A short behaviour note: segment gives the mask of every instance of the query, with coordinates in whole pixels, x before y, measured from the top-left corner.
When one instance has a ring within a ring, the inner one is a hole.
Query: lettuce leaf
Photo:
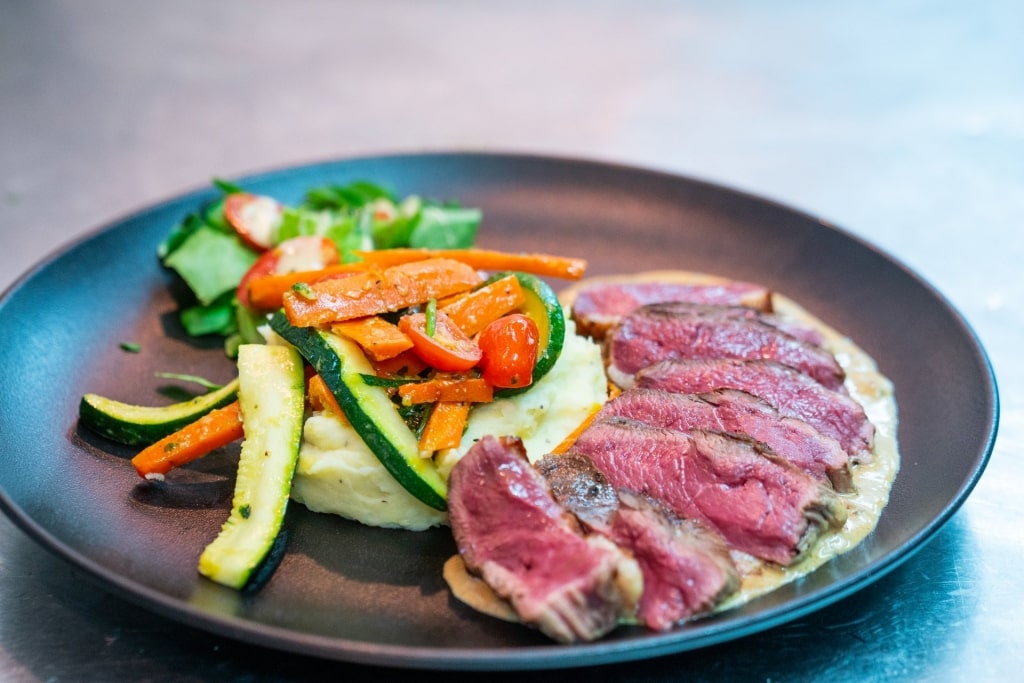
[[[192,290],[200,304],[209,305],[220,296],[235,289],[242,277],[255,261],[257,257],[254,251],[245,245],[237,235],[222,232],[207,225],[202,225],[185,238],[175,250],[163,260],[164,264],[178,273]]]
[[[479,209],[462,207],[454,202],[441,203],[411,195],[400,201],[389,188],[364,180],[345,184],[330,184],[310,189],[298,205],[285,207],[276,238],[277,243],[296,236],[317,235],[326,237],[336,244],[345,263],[358,260],[355,251],[406,247],[425,248],[468,248],[474,245],[483,214]],[[230,194],[247,190],[231,182],[215,178],[212,183],[223,192],[222,196],[203,205],[172,228],[156,251],[162,263],[180,276],[194,294],[197,303],[181,311],[180,317],[187,334],[194,336],[217,334],[230,338],[229,348],[252,337],[253,321],[243,316],[234,292],[239,282],[258,257],[257,253],[242,241],[224,217],[224,198]]]

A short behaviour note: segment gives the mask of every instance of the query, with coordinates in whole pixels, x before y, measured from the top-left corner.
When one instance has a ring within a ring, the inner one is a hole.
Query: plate
[[[989,360],[970,329],[940,294],[893,258],[818,218],[742,192],[666,173],[582,160],[491,154],[425,154],[351,159],[275,171],[239,180],[245,187],[292,203],[314,185],[371,178],[402,194],[415,193],[483,208],[482,246],[508,250],[536,250],[587,257],[592,275],[665,268],[696,270],[765,283],[855,339],[893,380],[901,413],[899,434],[904,463],[879,526],[862,545],[801,580],[736,610],[660,633],[624,627],[598,643],[558,646],[533,631],[474,613],[449,597],[440,569],[455,548],[445,528],[422,533],[373,529],[291,505],[286,521],[287,545],[276,570],[259,590],[239,593],[207,582],[195,573],[196,558],[227,516],[232,488],[230,451],[193,464],[174,487],[142,484],[127,461],[134,453],[76,427],[79,396],[88,391],[139,403],[157,403],[163,382],[153,372],[194,373],[225,382],[235,370],[216,342],[197,344],[184,337],[175,318],[181,287],[159,264],[154,250],[171,226],[216,193],[196,191],[118,221],[55,254],[9,289],[0,303],[0,327],[6,336],[0,362],[0,506],[22,529],[45,547],[100,580],[108,589],[167,617],[221,635],[286,651],[360,663],[436,669],[526,669],[579,666],[650,657],[702,647],[777,626],[862,589],[916,552],[959,508],[981,475],[993,446],[999,407]],[[139,353],[125,352],[122,341],[140,344]]]

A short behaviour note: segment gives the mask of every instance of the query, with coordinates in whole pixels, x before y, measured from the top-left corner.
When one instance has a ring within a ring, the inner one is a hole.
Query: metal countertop
[[[816,214],[889,252],[925,278],[966,317],[990,355],[1001,391],[1000,434],[987,471],[962,509],[918,554],[870,587],[825,609],[766,632],[694,652],[570,673],[598,680],[1009,681],[1024,664],[1024,636],[1018,621],[1024,595],[1018,575],[1024,512],[1024,364],[1019,348],[1024,319],[1024,40],[1024,5],[1016,2],[596,2],[197,2],[0,2],[0,291],[60,246],[136,209],[205,184],[211,178],[352,155],[427,150],[496,150],[600,159],[681,173],[750,191]],[[327,677],[474,680],[482,674],[391,671],[285,654],[216,637],[164,619],[113,596],[0,517],[0,681],[303,681]],[[508,675],[554,682],[565,671]]]

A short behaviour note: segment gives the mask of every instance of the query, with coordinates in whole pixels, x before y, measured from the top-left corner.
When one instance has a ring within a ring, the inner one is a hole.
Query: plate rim
[[[547,669],[629,661],[698,649],[766,630],[831,605],[887,575],[923,548],[960,508],[982,476],[991,457],[999,425],[999,391],[992,363],[974,328],[945,295],[899,259],[857,235],[829,221],[778,200],[724,184],[666,170],[612,161],[571,156],[487,151],[428,151],[350,156],[280,166],[232,177],[239,184],[267,183],[293,174],[363,162],[394,162],[404,159],[474,159],[478,161],[584,165],[631,174],[653,174],[671,182],[684,183],[701,192],[713,191],[783,211],[853,241],[899,269],[902,275],[916,282],[954,319],[982,372],[980,378],[989,390],[985,437],[969,475],[938,514],[899,547],[885,554],[882,559],[829,585],[819,594],[800,596],[738,624],[711,625],[698,635],[685,637],[680,630],[625,639],[572,645],[519,646],[502,648],[451,649],[371,643],[304,632],[246,619],[202,612],[182,600],[115,573],[62,542],[28,515],[0,486],[0,507],[25,534],[61,559],[85,571],[90,578],[125,599],[182,624],[273,649],[362,664],[446,670]],[[53,263],[83,245],[131,221],[141,221],[176,206],[196,205],[217,192],[206,184],[127,211],[58,246],[15,279],[0,295],[0,313],[19,291]]]

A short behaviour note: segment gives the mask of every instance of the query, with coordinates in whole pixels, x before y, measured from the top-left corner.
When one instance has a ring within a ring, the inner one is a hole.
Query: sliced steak
[[[793,367],[811,377],[827,388],[841,391],[845,374],[835,358],[821,347],[799,338],[761,318],[749,316],[749,308],[696,306],[673,303],[645,306],[624,317],[620,323],[610,331],[606,344],[609,376],[620,386],[631,387],[633,375],[642,369],[663,360],[724,358],[745,359],[771,359]]]
[[[670,513],[661,505],[645,497],[619,491],[623,503],[614,517],[610,537],[617,545],[630,549],[642,570],[644,586],[637,611],[638,617],[652,630],[665,630],[676,624],[707,613],[739,587],[739,575],[724,538],[698,521],[691,519],[680,519]]]
[[[555,499],[596,533],[603,534],[620,546],[630,551],[639,564],[643,577],[643,590],[637,612],[638,619],[651,629],[662,630],[710,611],[723,599],[735,591],[739,584],[738,572],[723,538],[696,520],[683,520],[672,515],[660,504],[646,497],[622,490],[617,491],[588,457],[576,454],[546,456],[537,463],[537,468],[550,483]]]
[[[738,281],[712,283],[646,282],[596,282],[579,290],[572,305],[572,313],[579,333],[598,339],[603,339],[608,329],[629,313],[644,305],[662,302],[682,301],[691,303],[745,306],[767,312],[772,310],[771,291],[762,285]]]
[[[783,416],[768,402],[747,392],[731,389],[723,389],[701,394],[683,394],[635,387],[608,401],[598,416],[622,416],[655,426],[687,431],[696,429],[722,431],[746,435],[765,444],[776,453],[820,481],[829,481],[835,490],[846,493],[853,490],[848,455],[836,440],[825,435],[803,420]]]
[[[635,379],[636,386],[687,394],[709,392],[721,388],[737,389],[759,396],[775,407],[782,415],[804,420],[822,433],[835,439],[851,457],[861,461],[869,460],[874,437],[874,429],[861,405],[847,395],[826,389],[800,372],[779,363],[766,360],[711,359],[707,360],[678,360],[659,363],[638,372]]]
[[[824,336],[816,329],[790,321],[754,307],[738,305],[705,304],[682,301],[670,301],[650,305],[658,312],[678,316],[694,316],[705,320],[742,321],[757,322],[786,333],[791,336],[816,346],[821,346],[824,342]]]
[[[529,463],[519,438],[500,439],[488,436],[475,444],[452,470],[449,480],[449,515],[453,535],[468,570],[479,575],[499,597],[507,600],[523,622],[532,625],[560,643],[597,639],[615,627],[621,617],[633,613],[642,586],[625,579],[636,574],[634,560],[602,536],[583,536],[576,519],[556,503],[544,478]]]
[[[702,521],[723,535],[732,548],[784,565],[792,563],[828,528],[841,528],[846,518],[845,508],[834,492],[752,440],[718,432],[695,430],[689,433],[655,427],[618,416],[595,421],[580,435],[570,452],[588,456],[615,487],[633,490],[653,497],[679,516]]]
[[[566,454],[564,455],[548,455],[539,460],[535,466],[538,471],[547,481],[555,500],[591,529],[607,529],[620,505],[619,496],[605,475],[598,470],[590,459],[584,455]]]

